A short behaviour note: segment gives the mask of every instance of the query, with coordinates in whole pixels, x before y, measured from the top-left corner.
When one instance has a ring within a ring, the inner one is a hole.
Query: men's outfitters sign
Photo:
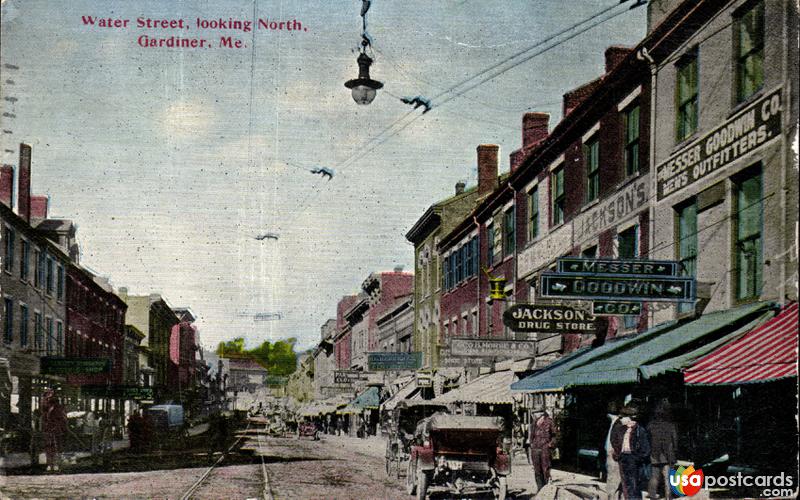
[[[566,306],[530,304],[518,304],[511,307],[503,313],[503,324],[514,331],[525,332],[532,332],[555,333],[580,331],[581,332],[595,332],[597,328],[594,316],[586,311],[574,309]]]
[[[564,257],[557,260],[557,272],[562,273],[587,274],[614,274],[660,276],[679,276],[679,264],[674,261],[657,261],[629,259],[593,259],[570,257]]]
[[[450,354],[456,356],[494,358],[492,357],[521,358],[533,356],[536,354],[536,350],[537,342],[532,340],[517,340],[495,339],[471,338],[452,338],[450,341]]]
[[[111,368],[111,363],[109,358],[75,358],[53,357],[42,357],[40,363],[40,373],[46,375],[90,374],[95,374],[108,373]]]
[[[610,301],[594,301],[592,304],[592,313],[596,316],[636,315],[639,315],[642,311],[642,302]]]
[[[657,167],[657,197],[659,201],[705,177],[710,175],[771,140],[781,135],[782,113],[782,89],[778,88],[766,94],[733,117],[695,142],[680,151]]]
[[[415,370],[420,368],[422,364],[422,352],[416,352],[401,353],[397,352],[370,352],[368,355],[368,367],[370,371],[407,370]]]
[[[542,273],[541,278],[541,291],[542,297],[551,298],[578,298],[602,300],[636,300],[678,302],[693,301],[695,297],[695,284],[693,278],[675,277],[657,277],[614,275],[572,275],[552,273]]]

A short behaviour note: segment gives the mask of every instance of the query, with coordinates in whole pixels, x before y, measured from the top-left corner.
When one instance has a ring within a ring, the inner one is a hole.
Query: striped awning
[[[798,302],[793,302],[786,305],[778,315],[741,337],[700,358],[684,370],[684,382],[689,385],[736,385],[769,381],[798,376]]]

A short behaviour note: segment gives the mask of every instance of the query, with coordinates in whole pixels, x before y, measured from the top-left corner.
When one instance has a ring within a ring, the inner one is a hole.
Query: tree
[[[295,371],[297,364],[297,356],[294,350],[296,339],[292,338],[277,341],[273,344],[267,341],[252,349],[245,349],[244,339],[240,337],[226,342],[219,342],[217,352],[220,357],[229,358],[237,358],[246,357],[252,359],[268,370],[271,375],[285,376],[291,374]]]

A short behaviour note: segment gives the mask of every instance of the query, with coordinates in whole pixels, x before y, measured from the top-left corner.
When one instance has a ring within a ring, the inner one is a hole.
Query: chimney
[[[498,159],[499,145],[483,144],[477,147],[478,179],[478,196],[482,197],[497,188],[498,184]]]
[[[31,219],[36,220],[42,220],[47,219],[48,213],[49,197],[45,195],[35,195],[30,197],[30,215]]]
[[[632,48],[621,46],[609,46],[605,52],[605,69],[606,73],[609,73],[617,66],[632,52]]]
[[[31,210],[31,195],[30,191],[31,181],[31,146],[24,144],[20,144],[19,169],[20,169],[18,183],[19,181],[18,194],[18,215],[27,222],[30,222]]]
[[[542,141],[547,137],[549,129],[549,114],[541,112],[528,112],[523,115],[522,124],[522,148],[526,149]]]
[[[14,167],[10,165],[3,165],[0,168],[0,202],[10,208],[12,207],[14,184]]]
[[[465,183],[461,181],[460,181],[455,184],[455,195],[459,195],[464,193],[465,189]]]

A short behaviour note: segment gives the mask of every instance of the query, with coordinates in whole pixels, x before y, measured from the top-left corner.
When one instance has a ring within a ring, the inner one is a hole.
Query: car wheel
[[[413,495],[416,490],[416,464],[411,461],[408,462],[406,481],[406,490],[409,495]]]
[[[429,484],[430,477],[428,472],[418,468],[417,471],[417,500],[425,500],[427,496],[427,492]]]
[[[497,500],[506,500],[508,487],[507,486],[507,476],[500,476],[498,479],[498,483]]]

